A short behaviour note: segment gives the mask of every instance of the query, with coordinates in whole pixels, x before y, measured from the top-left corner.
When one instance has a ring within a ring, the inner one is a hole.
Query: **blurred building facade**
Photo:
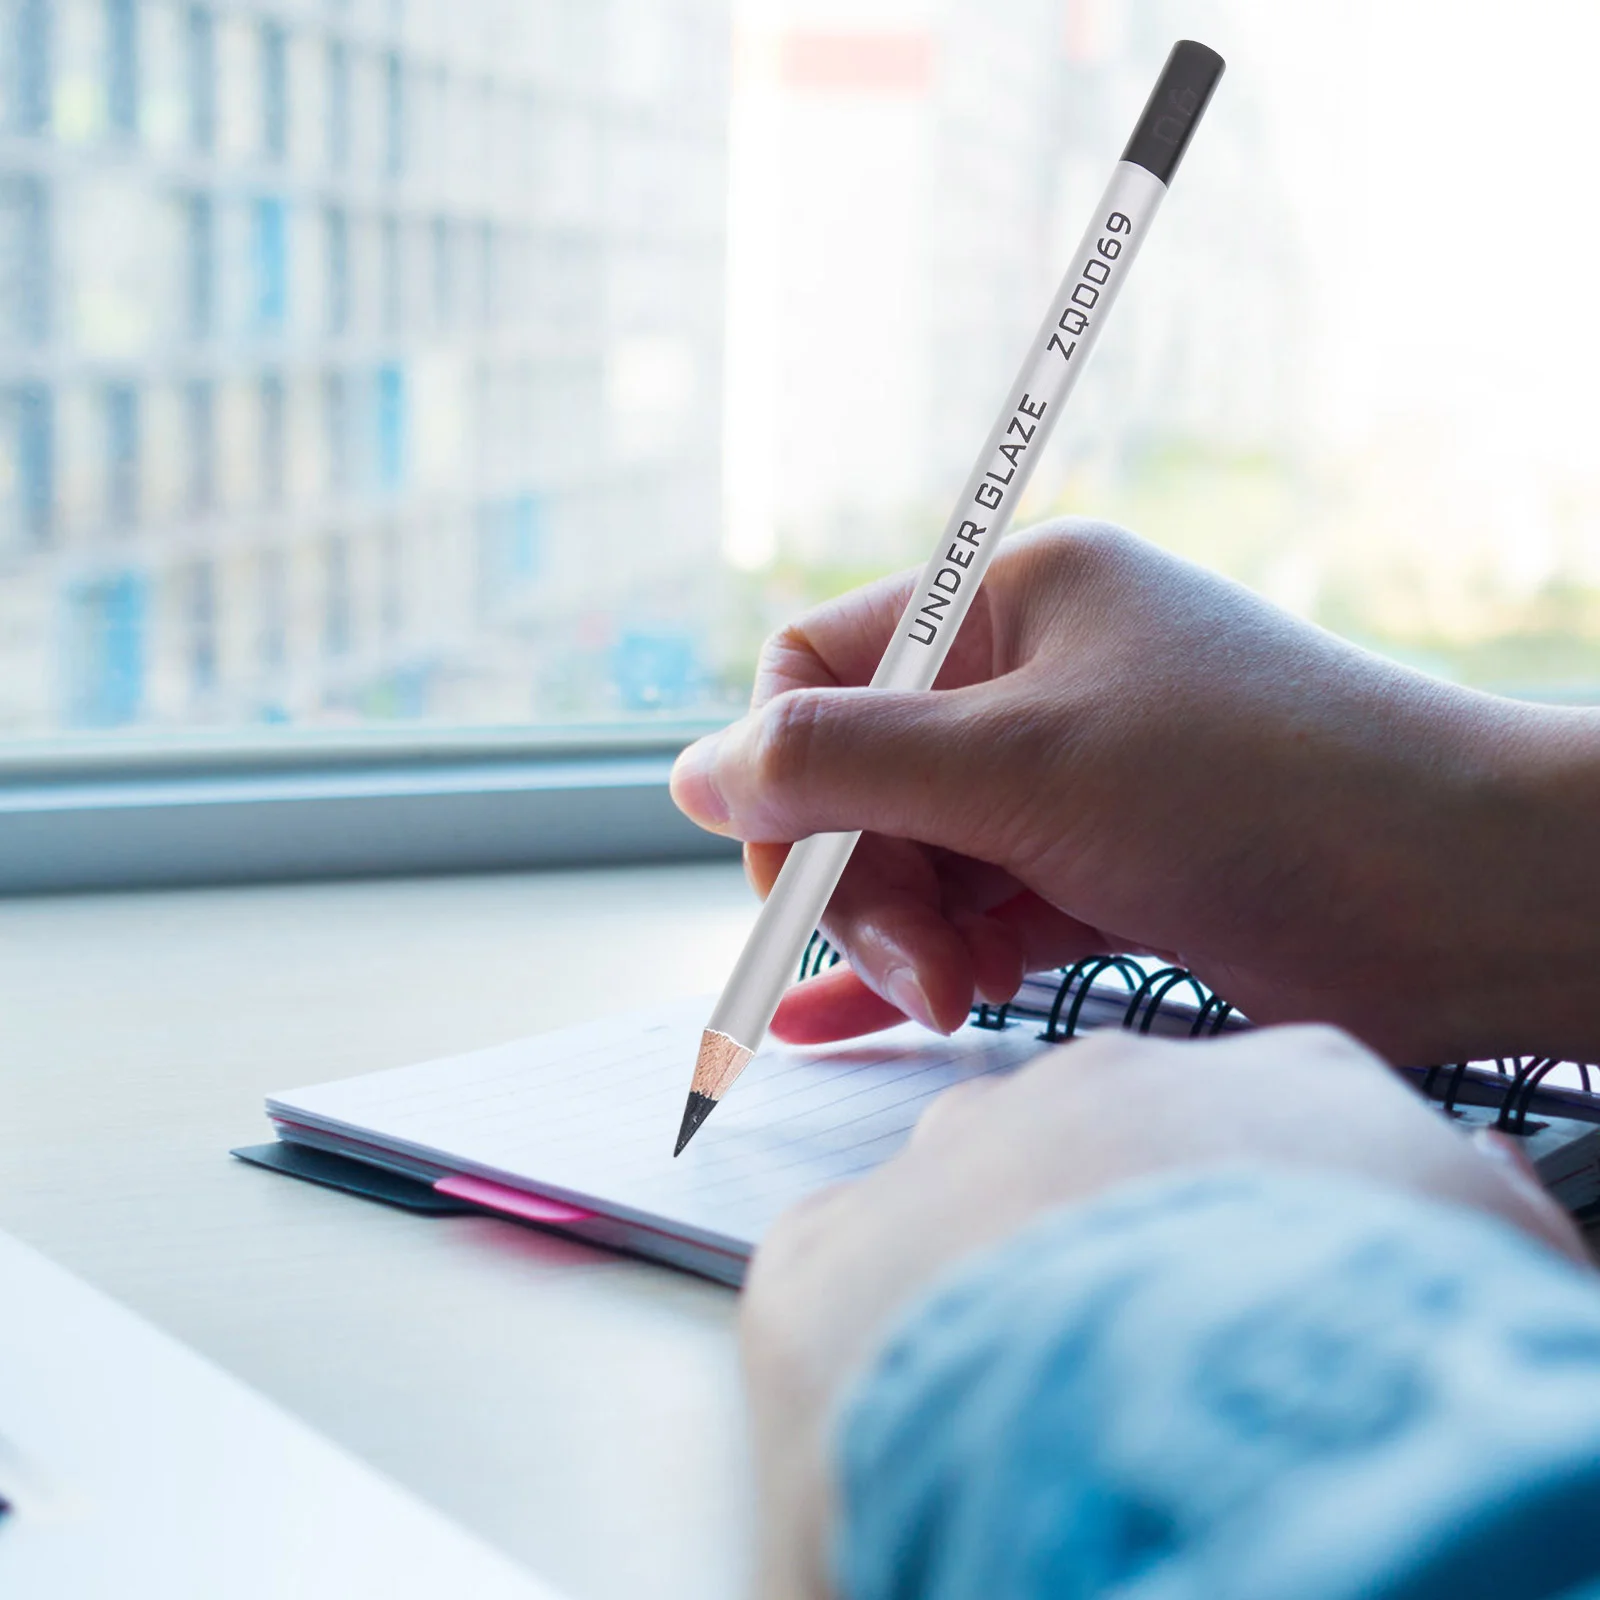
[[[728,462],[729,552],[737,564],[757,568],[780,553],[801,562],[892,563],[945,489],[966,472],[1052,284],[1045,275],[1063,0],[1022,0],[999,8],[973,0],[746,0],[740,8],[734,79]]]
[[[595,716],[681,704],[694,695],[719,529],[728,14],[719,0],[0,0],[0,730],[427,715],[473,721]]]

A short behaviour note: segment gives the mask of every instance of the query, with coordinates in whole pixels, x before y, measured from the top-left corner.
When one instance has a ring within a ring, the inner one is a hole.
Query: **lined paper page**
[[[751,1064],[681,1157],[671,1155],[709,1002],[704,999],[603,1020],[474,1053],[270,1096],[272,1117],[350,1138],[454,1172],[483,1176],[721,1248],[748,1251],[782,1209],[824,1185],[868,1171],[898,1149],[927,1103],[944,1089],[967,1078],[1012,1068],[1044,1048],[1027,1025],[996,1033],[968,1027],[946,1040],[909,1025],[860,1041],[801,1049],[769,1044]]]

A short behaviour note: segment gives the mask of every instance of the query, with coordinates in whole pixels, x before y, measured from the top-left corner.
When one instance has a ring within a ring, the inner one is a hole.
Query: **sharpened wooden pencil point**
[[[681,1152],[752,1057],[753,1052],[725,1033],[712,1029],[703,1032],[687,1105],[674,1152],[675,1157]]]
[[[674,1157],[680,1155],[694,1135],[715,1108],[718,1102],[710,1097],[690,1091],[674,1151]]]

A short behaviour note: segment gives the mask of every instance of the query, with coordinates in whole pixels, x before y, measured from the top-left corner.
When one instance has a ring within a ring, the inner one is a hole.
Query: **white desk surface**
[[[228,1147],[271,1137],[260,1106],[267,1091],[484,1046],[623,1003],[716,990],[741,946],[755,907],[736,865],[689,866],[0,900],[0,1228],[18,1235],[294,1412],[578,1600],[721,1600],[743,1589],[750,1515],[731,1290],[492,1219],[419,1217],[251,1168],[228,1157]]]

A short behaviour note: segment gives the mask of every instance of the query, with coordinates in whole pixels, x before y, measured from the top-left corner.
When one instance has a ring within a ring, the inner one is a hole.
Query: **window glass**
[[[1600,45],[1600,14],[1556,0],[1438,7],[1428,0],[859,0],[0,0],[0,739],[103,730],[627,721],[727,711],[746,693],[759,639],[808,603],[925,555],[1173,37],[1211,41],[1231,65],[1120,307],[1023,505],[1026,518],[1071,511],[1111,517],[1365,643],[1462,680],[1512,692],[1588,698],[1600,687],[1600,309],[1592,290],[1585,66]]]
[[[1600,38],[1600,12],[1543,0],[1516,9],[1410,0],[1145,4],[1080,0],[1072,4],[871,8],[755,8],[733,82],[727,547],[734,564],[764,576],[753,634],[784,606],[918,556],[971,460],[1055,275],[1078,238],[1163,53],[1179,32],[1218,46],[1230,65],[1108,330],[1042,464],[1024,514],[1066,511],[1113,518],[1359,641],[1453,678],[1517,693],[1600,699],[1600,303],[1587,286],[1598,243],[1581,160],[1587,63]]]

